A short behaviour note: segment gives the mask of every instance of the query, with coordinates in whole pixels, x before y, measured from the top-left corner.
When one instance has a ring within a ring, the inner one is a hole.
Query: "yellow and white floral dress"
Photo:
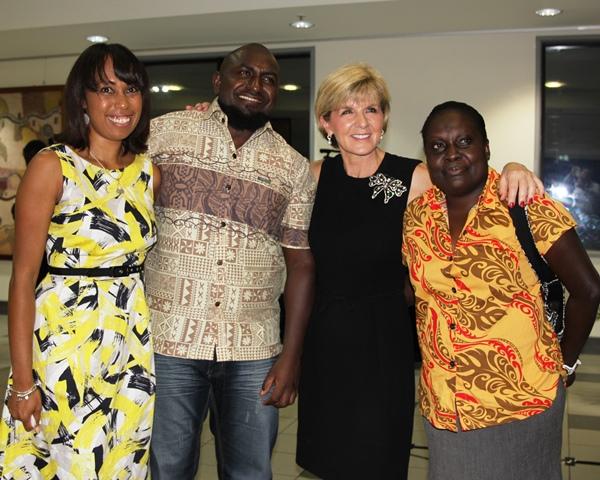
[[[122,277],[47,275],[36,291],[36,312],[33,343],[33,369],[40,383],[43,401],[40,433],[26,432],[21,423],[12,419],[5,404],[0,425],[0,475],[1,479],[55,479],[66,480],[109,479],[146,479],[155,389],[154,369],[147,308],[142,274],[136,273]],[[138,155],[124,170],[106,171],[86,161],[65,145],[56,145],[50,148],[59,156],[63,175],[63,194],[55,208],[49,229],[46,251],[50,267],[75,269],[141,265],[156,239],[153,205],[152,166],[148,156]]]

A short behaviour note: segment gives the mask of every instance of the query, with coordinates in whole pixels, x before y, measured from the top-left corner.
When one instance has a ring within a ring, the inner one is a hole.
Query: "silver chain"
[[[89,147],[89,153],[92,159],[97,162],[104,172],[117,182],[119,182],[120,177],[121,179],[121,174],[117,177],[116,177],[112,174],[111,170],[107,169],[102,161],[95,155],[93,151]]]

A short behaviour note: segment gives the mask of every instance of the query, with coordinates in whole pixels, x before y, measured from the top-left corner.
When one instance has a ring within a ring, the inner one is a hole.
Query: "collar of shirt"
[[[215,97],[211,103],[205,114],[207,118],[211,118],[226,128],[228,124],[227,115],[222,110],[218,102],[218,97]],[[269,120],[265,125],[254,132],[253,133],[248,141],[265,133],[270,133],[274,139],[281,143],[287,143],[273,128]]]
[[[500,176],[497,171],[490,167],[488,172],[488,176],[484,187],[476,205],[470,210],[465,226],[470,223],[474,215],[480,212],[484,214],[486,210],[493,210],[497,208],[501,202],[498,193],[498,183]],[[446,196],[437,186],[433,186],[423,198],[425,204],[429,204],[435,216],[442,215],[444,218],[447,217],[447,209]],[[447,221],[443,222],[447,225]]]

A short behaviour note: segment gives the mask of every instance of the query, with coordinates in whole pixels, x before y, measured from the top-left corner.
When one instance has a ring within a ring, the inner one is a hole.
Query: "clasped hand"
[[[27,399],[18,399],[14,393],[10,395],[7,402],[9,411],[13,419],[23,422],[24,429],[28,431],[34,430],[38,434],[40,430],[40,419],[42,403],[40,389],[36,389]]]

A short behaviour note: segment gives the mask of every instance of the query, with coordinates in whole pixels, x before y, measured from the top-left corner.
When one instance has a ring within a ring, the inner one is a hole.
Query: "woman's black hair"
[[[470,117],[479,131],[484,141],[488,142],[485,122],[482,116],[475,108],[468,104],[462,102],[452,101],[448,101],[435,106],[429,114],[424,123],[421,130],[422,139],[425,140],[425,134],[431,123],[434,117],[443,112],[451,110],[452,111],[457,111]]]
[[[34,156],[41,150],[48,146],[44,142],[38,139],[35,139],[28,142],[24,147],[22,151],[23,156],[25,160],[26,165],[28,165]]]
[[[144,153],[147,149],[147,139],[149,134],[150,116],[150,98],[148,77],[144,66],[134,54],[125,46],[118,44],[100,44],[92,45],[82,52],[71,69],[65,85],[63,101],[65,123],[62,133],[56,137],[58,141],[68,144],[77,149],[86,149],[89,145],[88,132],[88,126],[84,120],[86,91],[97,92],[99,82],[107,82],[105,70],[105,63],[110,57],[117,78],[127,84],[136,87],[142,94],[142,110],[139,121],[133,132],[122,142],[123,153]]]

